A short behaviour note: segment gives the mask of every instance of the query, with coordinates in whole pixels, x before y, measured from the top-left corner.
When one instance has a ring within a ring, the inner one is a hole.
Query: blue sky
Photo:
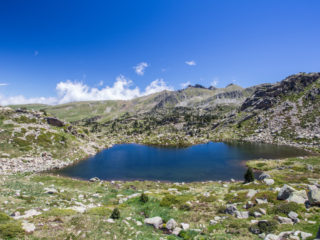
[[[320,0],[260,0],[169,0],[87,1],[11,0],[0,2],[0,104],[41,102],[54,104],[82,100],[127,99],[165,89],[179,89],[186,83],[194,84],[199,83],[206,86],[214,84],[218,87],[223,87],[232,82],[245,87],[266,82],[276,82],[293,73],[319,71],[320,63],[320,20],[319,16]]]

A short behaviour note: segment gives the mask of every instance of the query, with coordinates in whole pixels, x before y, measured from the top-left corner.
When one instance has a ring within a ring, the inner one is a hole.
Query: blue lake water
[[[193,181],[218,180],[242,179],[246,170],[245,161],[260,158],[273,159],[306,155],[306,152],[291,147],[266,144],[238,143],[211,143],[197,145],[186,148],[172,148],[158,147],[135,144],[125,144],[117,145],[109,149],[106,149],[92,157],[65,168],[53,172],[66,176],[83,179],[89,179],[93,177],[97,177],[104,180],[155,180],[187,182]]]

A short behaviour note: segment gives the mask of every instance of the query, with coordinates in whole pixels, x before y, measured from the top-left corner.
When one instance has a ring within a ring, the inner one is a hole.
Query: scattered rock
[[[289,202],[294,202],[300,204],[304,204],[308,199],[307,195],[305,190],[300,190],[302,191],[296,191],[292,192],[287,200]]]
[[[232,215],[236,213],[235,212],[237,211],[237,209],[235,204],[228,204],[226,208],[225,213]]]
[[[276,217],[278,221],[282,224],[293,224],[292,220],[290,218],[278,216]]]
[[[263,172],[258,178],[259,180],[263,180],[266,179],[271,178],[269,174]]]
[[[257,204],[264,204],[268,203],[268,200],[266,199],[256,199]]]
[[[246,194],[247,198],[251,198],[250,199],[254,196],[256,196],[254,195],[258,192],[256,190],[250,189],[249,188],[247,195]]]
[[[166,224],[166,228],[169,230],[172,230],[177,227],[178,224],[177,223],[174,219],[170,219]]]
[[[58,192],[55,188],[44,188],[44,190],[45,190],[47,194],[54,194]]]
[[[64,122],[63,122],[60,120],[56,118],[51,117],[47,117],[46,119],[48,124],[54,126],[59,127],[63,127],[65,125]]]
[[[190,226],[189,224],[185,223],[181,223],[181,226],[183,230],[188,230]]]
[[[302,240],[308,239],[306,238],[312,237],[312,234],[310,233],[302,232],[300,233]]]
[[[268,185],[273,185],[275,183],[273,179],[264,179],[263,182]]]
[[[289,198],[291,194],[291,193],[295,191],[295,189],[285,184],[280,190],[277,197],[278,200],[285,200]]]
[[[34,209],[31,209],[26,211],[25,210],[24,215],[20,215],[20,213],[18,212],[16,212],[13,214],[12,215],[14,219],[24,219],[39,215],[42,213]]]
[[[237,218],[242,219],[247,219],[249,216],[249,212],[247,211],[236,211],[235,213]]]
[[[35,226],[33,223],[29,223],[24,221],[23,223],[22,221],[22,228],[26,233],[30,233],[34,232],[36,227]]]
[[[313,186],[309,186],[308,199],[310,204],[314,206],[320,206],[320,191],[318,187],[314,185]]]
[[[177,236],[179,235],[182,230],[180,227],[178,227],[174,228],[174,230],[172,231],[172,235],[173,234]]]
[[[94,178],[90,178],[89,181],[92,182],[97,182],[101,180],[97,177],[92,177]]]
[[[146,218],[144,221],[145,224],[152,225],[157,229],[159,229],[163,223],[162,218],[158,216],[156,217],[150,218]]]
[[[279,240],[279,237],[277,235],[273,234],[269,234],[263,239],[266,240]]]

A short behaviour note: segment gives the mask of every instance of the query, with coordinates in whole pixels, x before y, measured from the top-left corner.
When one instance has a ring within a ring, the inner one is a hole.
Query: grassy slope
[[[255,168],[266,171],[275,179],[275,184],[271,187],[258,181],[254,184],[243,185],[239,182],[226,184],[215,182],[179,184],[151,182],[147,181],[121,182],[99,182],[93,183],[42,174],[0,176],[0,202],[9,201],[6,205],[1,205],[0,210],[8,215],[18,211],[22,213],[30,209],[36,209],[43,214],[25,220],[36,225],[36,231],[32,234],[19,237],[25,239],[116,239],[148,239],[217,239],[260,239],[255,235],[249,232],[248,228],[252,225],[251,220],[256,219],[251,216],[247,219],[238,219],[222,212],[227,203],[238,203],[239,210],[243,211],[242,206],[249,200],[246,196],[248,189],[255,189],[259,192],[251,199],[255,204],[255,198],[267,198],[270,203],[255,206],[248,212],[252,212],[260,207],[266,209],[268,214],[257,219],[270,220],[279,215],[287,216],[276,209],[284,209],[285,201],[276,200],[276,192],[272,191],[275,187],[282,187],[285,183],[298,189],[307,189],[305,184],[311,183],[320,178],[320,172],[319,157],[311,157],[303,159],[297,158],[286,159],[279,161],[253,161],[248,164]],[[317,206],[306,210],[304,205],[295,205],[290,207],[299,214],[300,223],[293,225],[280,224],[271,232],[278,233],[285,231],[299,230],[311,233],[315,236],[320,223],[320,210]],[[178,223],[184,222],[189,223],[191,229],[199,229],[200,232],[190,230],[181,238],[166,235],[162,230],[157,230],[150,226],[143,224],[139,226],[136,221],[144,222],[145,217],[161,216],[166,221],[173,217]],[[120,208],[121,218],[110,224],[106,221],[115,207]],[[81,204],[89,208],[83,213],[68,209]],[[146,204],[139,201],[139,194],[145,191],[150,199]],[[227,217],[215,225],[208,224],[215,216]],[[51,195],[44,192],[46,187],[53,187],[59,191]],[[122,203],[118,201],[137,192],[138,196]],[[312,173],[306,169],[306,164],[311,164],[314,168]],[[23,221],[13,219],[8,222],[13,225]],[[315,220],[316,224],[311,224],[307,222]],[[283,170],[275,170],[279,167],[283,167]],[[208,193],[211,195],[206,197],[203,193]],[[21,195],[16,195],[19,190]]]

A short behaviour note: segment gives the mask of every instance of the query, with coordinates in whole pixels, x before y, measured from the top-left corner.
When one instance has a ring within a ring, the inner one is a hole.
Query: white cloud
[[[0,83],[0,87],[3,86],[7,86],[9,84],[5,83]]]
[[[189,86],[190,85],[191,85],[190,81],[186,81],[188,82],[182,83],[180,84],[181,88],[185,88]]]
[[[211,86],[216,87],[217,86],[219,82],[218,78],[217,78],[213,79],[213,81],[211,82]]]
[[[37,103],[40,104],[53,104],[57,103],[57,99],[53,97],[45,98],[46,97],[32,98],[27,98],[22,95],[15,96],[11,97],[5,97],[1,95],[0,96],[0,105],[7,105],[26,104],[33,104]]]
[[[156,80],[150,83],[151,84],[147,86],[144,93],[141,95],[147,95],[151,94],[165,90],[173,91],[172,90],[174,89],[171,87],[167,86],[163,79],[156,79]]]
[[[98,85],[101,86],[103,86],[104,82],[101,80]]]
[[[77,101],[111,100],[129,100],[133,98],[150,94],[165,90],[173,90],[173,88],[167,85],[163,79],[157,79],[148,85],[142,93],[138,87],[132,87],[133,83],[131,80],[125,78],[125,77],[121,75],[116,78],[116,80],[111,87],[107,86],[101,89],[91,87],[81,82],[72,81],[68,80],[63,82],[59,82],[56,87],[57,97],[51,97],[47,98],[43,97],[35,98],[27,98],[21,95],[17,96],[10,97],[0,96],[0,105],[24,104],[35,103],[41,103],[54,105],[55,104],[60,104]]]
[[[189,61],[186,61],[185,63],[190,66],[195,66],[196,64],[197,63],[193,60]]]
[[[143,74],[144,76],[145,70],[149,65],[147,64],[149,63],[143,62],[142,62],[138,64],[134,67],[133,67],[136,73],[137,74],[142,76]]]

